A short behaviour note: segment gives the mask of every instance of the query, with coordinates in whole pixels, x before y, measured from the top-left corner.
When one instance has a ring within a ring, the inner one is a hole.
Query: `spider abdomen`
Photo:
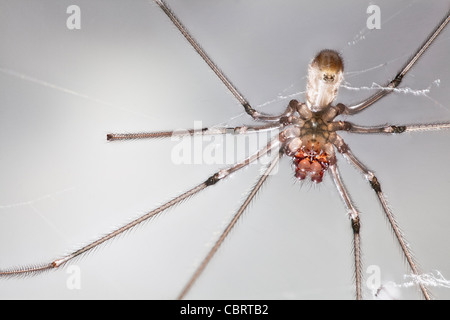
[[[308,68],[306,99],[306,103],[309,109],[314,112],[317,112],[322,110],[331,104],[337,96],[338,89],[343,78],[343,62],[338,52],[333,50],[323,50],[316,55],[316,56],[310,64]]]

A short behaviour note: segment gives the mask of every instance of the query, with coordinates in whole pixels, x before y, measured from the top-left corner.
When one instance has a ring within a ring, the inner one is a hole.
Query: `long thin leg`
[[[110,232],[97,240],[92,242],[68,255],[45,264],[13,268],[0,270],[0,277],[9,277],[25,275],[31,275],[57,268],[75,258],[97,247],[107,241],[123,233],[152,218],[158,214],[198,193],[204,189],[214,184],[223,179],[232,173],[242,168],[259,159],[279,145],[278,137],[271,141],[263,148],[256,153],[252,155],[240,162],[228,168],[219,171],[200,184],[151,211],[113,231]]]
[[[395,235],[405,257],[413,274],[419,276],[420,274],[418,266],[413,257],[413,255],[391,211],[388,206],[387,202],[381,188],[381,186],[376,176],[357,159],[350,150],[348,146],[341,137],[338,136],[334,144],[340,153],[352,164],[360,171],[362,172],[376,194]],[[418,282],[423,295],[426,300],[430,300],[430,295],[427,289],[422,282]]]
[[[413,125],[393,125],[371,126],[364,126],[356,125],[350,122],[344,121],[339,121],[331,123],[331,131],[346,131],[354,133],[368,134],[379,133],[389,133],[387,134],[396,133],[410,132],[427,131],[437,131],[445,129],[450,129],[450,123],[421,124]]]
[[[362,300],[362,265],[361,252],[360,229],[360,220],[358,211],[356,210],[344,185],[340,177],[336,164],[329,166],[333,180],[346,207],[348,211],[349,218],[351,219],[351,223],[353,234],[354,265],[355,269],[356,298],[358,300]]]
[[[238,134],[243,134],[254,133],[277,129],[282,126],[278,123],[273,124],[268,124],[260,126],[250,126],[230,127],[206,128],[170,131],[151,132],[131,133],[113,133],[107,134],[107,141],[130,140],[140,139],[157,138],[178,137],[200,135],[209,135]]]
[[[160,0],[154,0],[160,7],[178,29],[197,52],[201,57],[224,84],[228,89],[242,105],[247,113],[255,120],[274,121],[279,121],[282,116],[272,116],[260,113],[254,109],[250,104],[225,75],[215,64],[197,42],[190,34],[186,28],[175,15],[164,1]]]
[[[346,114],[354,114],[359,112],[365,109],[373,104],[377,101],[390,93],[394,91],[395,88],[399,86],[403,78],[407,73],[424,53],[431,45],[436,38],[442,31],[450,21],[450,10],[446,16],[439,25],[417,51],[414,55],[403,67],[393,80],[388,83],[385,88],[378,91],[374,94],[365,100],[355,105],[348,106],[345,111]]]
[[[200,264],[195,271],[183,289],[177,299],[183,299],[189,291],[206,267],[228,235],[249,204],[263,184],[266,180],[270,173],[277,164],[282,154],[280,153],[275,159],[273,159],[266,170],[252,189],[247,197],[241,206],[235,214],[232,219],[223,232],[213,247],[212,247],[207,255]]]

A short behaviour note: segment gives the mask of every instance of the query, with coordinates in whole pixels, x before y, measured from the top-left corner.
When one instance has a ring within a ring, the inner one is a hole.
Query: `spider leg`
[[[450,129],[450,123],[416,124],[418,125],[393,125],[371,126],[364,126],[356,125],[350,122],[344,121],[338,121],[330,124],[331,131],[346,131],[354,133],[368,134],[375,133],[401,133],[406,132],[429,131],[436,131],[444,129]]]
[[[279,124],[269,124],[258,126],[223,127],[204,128],[198,129],[179,130],[171,131],[150,132],[132,133],[111,133],[107,134],[107,141],[128,140],[155,138],[180,137],[186,136],[203,135],[240,134],[245,134],[261,132],[280,128],[281,125]]]
[[[346,107],[344,113],[347,114],[354,114],[359,112],[365,109],[373,104],[377,101],[390,93],[394,91],[395,88],[399,86],[403,78],[407,73],[430,46],[435,39],[443,30],[450,21],[450,12],[447,12],[446,16],[439,25],[411,58],[407,62],[393,80],[391,81],[380,90],[365,100],[357,104]]]
[[[384,195],[381,189],[381,186],[374,173],[367,168],[353,155],[348,146],[340,136],[336,135],[336,139],[333,143],[340,153],[353,165],[360,171],[362,172],[376,194],[395,235],[403,253],[408,263],[413,274],[419,276],[420,274],[418,266],[414,259],[413,255],[395,218],[388,205]],[[431,298],[428,290],[423,283],[419,282],[419,285],[423,295],[426,300],[430,300]]]
[[[212,185],[225,178],[232,173],[256,161],[279,145],[278,136],[269,142],[266,146],[242,161],[230,167],[221,170],[210,176],[207,180],[167,202],[153,210],[112,231],[106,234],[98,239],[63,257],[44,264],[18,267],[7,269],[0,269],[0,277],[8,277],[34,275],[46,271],[57,268],[65,264],[71,260],[88,252],[102,244],[154,217],[160,213],[195,195],[204,189]]]
[[[237,211],[230,222],[227,226],[214,245],[210,250],[206,256],[202,261],[193,274],[183,289],[178,297],[179,300],[184,298],[196,281],[200,276],[217,251],[228,235],[236,223],[259,190],[263,184],[266,180],[270,173],[278,163],[282,153],[279,153],[278,156],[273,159],[265,171],[252,189],[243,203]]]
[[[356,294],[356,299],[361,301],[362,297],[362,262],[361,255],[360,232],[360,220],[358,211],[356,210],[344,185],[340,177],[338,169],[336,164],[331,164],[329,168],[335,185],[338,190],[341,197],[348,211],[348,214],[351,220],[351,224],[353,233],[353,242],[355,274]]]
[[[283,115],[277,116],[273,116],[261,113],[255,110],[250,104],[219,68],[216,65],[198,43],[190,34],[184,25],[180,21],[173,12],[163,0],[154,0],[169,18],[196,51],[228,89],[240,103],[244,108],[247,113],[255,120],[259,120],[275,122],[280,120]]]

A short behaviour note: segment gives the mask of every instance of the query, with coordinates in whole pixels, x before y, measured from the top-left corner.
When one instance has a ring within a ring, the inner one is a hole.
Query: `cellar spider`
[[[367,230],[369,227],[368,223],[363,223],[363,230]],[[382,181],[384,180],[383,176],[379,175],[377,176],[380,176]],[[94,255],[93,255],[89,257],[89,259],[93,259]],[[352,82],[353,86],[355,86],[355,82],[353,80]],[[235,232],[234,236],[237,236],[238,232]],[[338,208],[340,207],[336,207],[335,211],[338,211]],[[355,198],[359,197],[355,194],[354,198]],[[13,259],[11,258],[7,260],[11,261]],[[29,277],[27,280],[27,281],[31,281]],[[420,66],[420,63],[424,63],[422,61],[422,59],[419,64]],[[384,117],[382,121],[386,121]],[[376,166],[375,165],[374,169],[377,170]],[[357,203],[359,199],[355,199],[356,201]],[[184,203],[183,206],[187,205],[188,204]],[[117,241],[115,245],[118,245],[119,241],[118,243]],[[343,219],[343,217],[342,216],[338,217]],[[301,190],[301,192],[305,191],[306,190]],[[403,98],[403,96],[400,96],[400,98]],[[344,163],[344,161],[339,162],[342,163]],[[192,201],[195,201],[195,199],[192,199]],[[159,219],[158,223],[161,223]],[[420,258],[420,256],[418,253],[418,257]],[[113,249],[108,249],[108,251],[111,250]],[[2,262],[2,266],[3,264],[5,262]],[[238,173],[241,174],[245,174],[243,173]],[[348,231],[346,228],[345,231]],[[344,57],[345,58],[346,58],[345,54]],[[363,218],[363,222],[365,221]],[[349,243],[346,243],[343,245],[347,244]],[[428,29],[427,32],[425,33],[428,33]],[[421,40],[417,41],[420,42],[420,41]],[[143,146],[141,145],[140,145],[141,147]],[[121,148],[121,146],[118,147]],[[271,183],[267,184],[270,185],[270,184]],[[368,254],[366,253],[365,253],[366,255]],[[366,93],[368,92],[363,92]],[[338,204],[340,205],[339,202]],[[83,270],[85,269],[84,267]],[[33,280],[34,282],[34,277]],[[388,74],[387,76],[389,76]],[[398,120],[397,122],[399,122]],[[261,200],[260,198],[259,200]],[[248,223],[247,221],[246,223]],[[312,59],[312,56],[311,57]],[[346,64],[347,66],[347,63]],[[342,90],[341,91],[342,93]],[[153,199],[153,196],[152,197]]]

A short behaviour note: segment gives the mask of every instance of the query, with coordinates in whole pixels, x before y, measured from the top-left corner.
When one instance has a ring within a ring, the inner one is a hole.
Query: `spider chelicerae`
[[[321,167],[326,168],[330,166],[329,157],[332,152],[329,149],[327,153],[326,151],[326,156],[323,154],[326,161],[322,161],[321,163]],[[283,119],[281,119],[283,123],[283,126],[286,126],[291,123],[295,119],[289,119],[289,117],[293,115],[287,113]],[[325,52],[324,55],[328,58],[326,59],[336,60],[336,57],[333,58],[334,55],[331,50],[329,53]],[[293,108],[298,111],[305,112],[308,110],[304,109],[301,110],[294,106]],[[306,162],[304,161],[305,155],[304,154],[302,159],[299,158],[298,161],[299,162],[303,161],[304,164]],[[396,131],[399,132],[402,130],[402,127],[397,127]],[[313,155],[309,152],[310,155],[307,158],[313,159]],[[331,168],[328,168],[325,174],[329,174]],[[251,109],[247,108],[250,113],[252,113]],[[309,125],[314,125],[314,123],[309,122]],[[294,134],[295,136],[295,132],[291,132],[290,135]],[[301,172],[299,172],[298,175],[301,175]],[[322,119],[316,118],[320,121]],[[289,139],[293,137],[291,137],[286,138]],[[318,124],[317,120],[315,123]],[[332,163],[334,161],[331,161],[331,165]],[[336,63],[334,64],[338,64],[340,63]],[[342,150],[342,146],[341,144],[341,148]],[[313,163],[315,163],[314,160]],[[385,92],[387,91],[382,91]]]

